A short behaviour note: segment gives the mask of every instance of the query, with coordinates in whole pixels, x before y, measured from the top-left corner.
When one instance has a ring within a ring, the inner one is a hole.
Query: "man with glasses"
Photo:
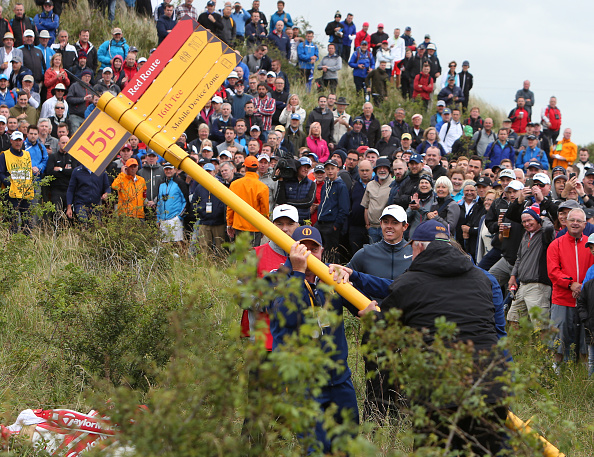
[[[569,350],[572,344],[576,345],[577,354],[585,354],[586,350],[583,327],[579,327],[579,320],[576,309],[576,300],[580,294],[583,281],[588,269],[594,262],[594,258],[586,246],[587,238],[583,233],[586,223],[586,215],[582,209],[573,209],[567,215],[567,233],[552,242],[547,251],[547,265],[548,275],[552,283],[552,296],[551,313],[552,327],[558,329],[551,344],[554,355],[553,369],[558,373],[563,360],[574,359]]]
[[[55,106],[59,101],[64,103],[65,110],[63,115],[67,116],[69,112],[68,109],[68,104],[64,98],[66,91],[66,87],[61,83],[56,85],[52,92],[53,96],[44,102],[41,109],[40,118],[49,118],[53,116],[55,112]]]

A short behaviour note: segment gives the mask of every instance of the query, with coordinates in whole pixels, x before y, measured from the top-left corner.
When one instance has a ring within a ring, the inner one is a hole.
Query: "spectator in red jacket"
[[[557,107],[557,101],[556,97],[552,96],[547,107],[543,108],[541,115],[542,123],[545,127],[545,129],[543,133],[549,137],[551,144],[556,143],[558,136],[560,132],[560,128],[562,123],[562,118],[560,110]]]
[[[530,120],[530,116],[528,112],[525,107],[525,101],[523,97],[519,97],[517,101],[517,107],[511,110],[508,117],[512,122],[512,129],[517,133],[521,135],[526,134],[526,127]]]
[[[354,44],[354,49],[356,49],[360,46],[362,41],[367,41],[369,44],[370,40],[370,36],[368,33],[369,24],[368,22],[364,22],[361,30],[357,32],[355,37]]]
[[[434,88],[434,83],[433,79],[430,75],[430,65],[428,62],[424,62],[422,69],[422,72],[415,77],[413,85],[413,99],[414,99],[420,96],[424,103],[427,109],[429,101]]]
[[[583,355],[586,351],[583,329],[578,326],[579,322],[576,307],[576,300],[579,296],[584,278],[588,269],[594,262],[594,257],[586,246],[587,238],[583,233],[586,223],[586,215],[582,209],[572,209],[567,216],[567,232],[553,241],[547,251],[547,268],[549,277],[552,283],[552,295],[551,314],[552,326],[558,329],[558,333],[554,337],[551,348],[554,352],[554,368],[557,372],[564,357],[571,359],[569,351],[571,345],[575,343]]]

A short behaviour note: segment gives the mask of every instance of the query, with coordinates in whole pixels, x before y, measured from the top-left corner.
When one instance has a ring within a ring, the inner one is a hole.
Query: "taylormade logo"
[[[86,419],[77,419],[74,414],[70,413],[66,413],[62,419],[63,423],[68,427],[82,427],[94,429],[98,430],[102,430],[101,425],[97,422],[90,421]]]

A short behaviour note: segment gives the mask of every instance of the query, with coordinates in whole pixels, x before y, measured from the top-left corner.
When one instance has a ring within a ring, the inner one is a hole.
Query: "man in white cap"
[[[102,71],[102,77],[93,88],[97,92],[100,94],[107,91],[111,93],[115,96],[119,94],[120,90],[119,86],[113,81],[113,70],[109,67],[105,67]]]
[[[35,34],[33,30],[26,30],[23,35],[24,44],[19,48],[23,54],[23,66],[31,70],[35,81],[37,84],[41,84],[44,79],[44,75],[46,68],[43,54],[39,48],[34,45]]]
[[[5,187],[9,189],[8,197],[8,201],[14,211],[11,229],[13,233],[17,232],[19,228],[19,222],[24,225],[26,230],[30,229],[31,224],[29,212],[30,204],[34,197],[34,189],[33,172],[30,153],[23,149],[24,136],[20,131],[16,131],[11,134],[10,143],[10,148],[0,154],[0,181]]]
[[[65,107],[64,116],[68,116],[69,112],[69,106],[64,97],[66,90],[66,88],[61,82],[54,87],[52,91],[53,96],[45,101],[42,105],[40,116],[40,118],[50,118],[54,116],[55,112],[55,105],[59,102],[63,102]]]

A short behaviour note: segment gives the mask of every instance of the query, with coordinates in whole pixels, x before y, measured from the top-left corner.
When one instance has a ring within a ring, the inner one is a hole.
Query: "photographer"
[[[310,157],[302,157],[297,161],[285,153],[278,162],[273,172],[273,179],[278,181],[278,187],[276,197],[276,204],[290,204],[298,209],[299,219],[300,226],[306,223],[304,222],[311,219],[310,209],[314,200],[316,187],[314,182],[308,178],[309,171],[312,167],[312,163]]]

